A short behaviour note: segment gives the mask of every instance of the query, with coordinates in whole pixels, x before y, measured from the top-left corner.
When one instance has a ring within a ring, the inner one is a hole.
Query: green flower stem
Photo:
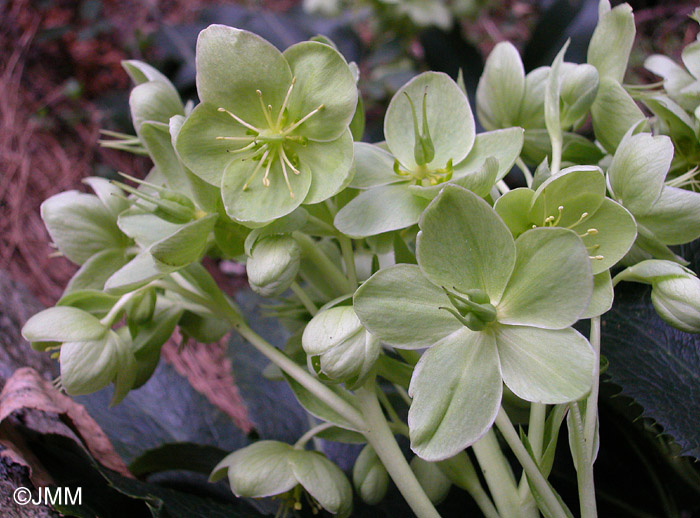
[[[290,288],[299,299],[304,306],[309,312],[313,317],[318,312],[318,308],[316,306],[310,298],[296,281],[291,284]]]
[[[496,184],[496,187],[501,194],[502,195],[503,195],[510,191],[510,189],[507,184],[503,180],[499,180]]]
[[[126,294],[120,297],[120,298],[114,305],[107,314],[99,321],[106,327],[112,327],[117,320],[122,311],[132,298],[136,295],[143,290],[143,287],[136,290]]]
[[[456,486],[467,491],[475,501],[486,518],[502,518],[495,507],[491,499],[482,486],[471,460],[465,452],[461,454],[438,463],[440,468]]]
[[[561,166],[562,152],[562,142],[561,131],[557,137],[554,137],[550,131],[550,135],[552,150],[550,169],[552,176],[556,175],[560,170]]]
[[[522,443],[505,410],[501,408],[496,418],[495,423],[528,476],[531,482],[540,495],[548,509],[549,515],[555,518],[566,518],[566,513],[559,502],[548,483]]]
[[[355,286],[351,286],[348,280],[340,269],[338,269],[328,256],[320,250],[312,238],[296,230],[292,235],[297,241],[302,251],[303,255],[316,265],[316,266],[339,296],[354,292]]]
[[[400,385],[396,383],[391,384],[394,386],[397,391],[397,392],[401,398],[405,401],[409,408],[412,402],[412,401],[405,388]]]
[[[310,429],[300,437],[294,445],[294,449],[303,449],[306,444],[310,439],[314,437],[319,433],[336,425],[330,423],[322,423],[316,426],[315,426]]]
[[[517,157],[515,164],[521,169],[526,181],[526,184],[529,188],[532,184],[533,180],[533,176],[530,170],[524,162],[521,157]]]
[[[597,412],[600,374],[601,330],[601,322],[600,317],[591,318],[590,342],[595,352],[596,358],[594,366],[593,385],[587,400],[585,417],[584,422],[584,440],[587,446],[587,450],[589,458],[593,459],[593,454],[595,442],[595,437],[597,425]]]
[[[338,237],[342,254],[346,269],[348,281],[353,287],[357,287],[358,283],[353,249],[351,239],[342,235]]]
[[[378,386],[376,386],[376,390],[378,398],[381,404],[387,413],[387,414],[393,423],[402,423],[401,420],[387,396],[382,389]]]
[[[592,464],[592,457],[590,456],[584,435],[584,427],[578,403],[573,403],[570,408],[573,424],[573,434],[575,439],[572,453],[576,458],[577,478],[580,504],[581,518],[597,518],[597,512]]]
[[[372,377],[361,387],[356,392],[367,426],[365,437],[374,449],[406,501],[418,518],[441,518],[421,486],[403,455],[386,420],[376,395],[374,378]]]
[[[244,338],[249,342],[261,353],[321,401],[338,413],[359,430],[364,430],[367,426],[362,416],[358,410],[340,397],[309,373],[306,369],[295,362],[260,336],[247,325],[241,322],[235,322],[232,327]]]
[[[547,405],[539,403],[531,403],[528,427],[528,440],[532,448],[533,454],[539,464],[543,453],[543,443]],[[527,475],[523,472],[518,488],[521,504],[521,512],[525,506],[532,512],[536,514],[536,504],[532,495],[527,479]]]
[[[514,476],[506,459],[501,450],[492,427],[482,438],[472,445],[473,449],[487,484],[499,513],[502,518],[520,518],[520,500]]]

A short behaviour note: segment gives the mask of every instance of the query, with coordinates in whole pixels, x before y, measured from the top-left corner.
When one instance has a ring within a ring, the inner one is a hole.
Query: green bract
[[[357,91],[352,72],[340,54],[331,46],[317,42],[303,42],[292,46],[282,53],[260,37],[249,32],[219,25],[213,25],[200,33],[197,44],[197,87],[201,102],[186,119],[177,136],[176,147],[181,158],[192,171],[208,183],[219,186],[227,214],[234,219],[252,225],[269,222],[292,211],[302,203],[319,203],[337,192],[350,180],[353,159],[352,140],[348,127],[357,105]]]
[[[346,477],[338,467],[318,452],[296,449],[287,444],[275,441],[260,441],[226,456],[214,469],[209,480],[217,481],[227,474],[232,491],[238,496],[257,498],[285,494],[283,505],[290,507],[297,511],[302,508],[301,492],[302,488],[313,498],[312,510],[317,514],[319,507],[342,518],[350,516],[352,509],[352,489]]]
[[[400,265],[380,270],[355,293],[355,310],[365,326],[382,340],[395,347],[411,349],[429,347],[417,365],[409,388],[414,400],[408,413],[412,449],[425,460],[440,460],[452,456],[480,438],[492,424],[500,405],[503,381],[517,395],[525,400],[546,403],[559,403],[579,399],[590,389],[595,356],[586,339],[570,327],[588,307],[593,288],[589,254],[575,231],[559,228],[540,228],[528,230],[514,240],[508,228],[488,204],[469,191],[456,186],[446,186],[421,217],[417,254],[419,266]]]

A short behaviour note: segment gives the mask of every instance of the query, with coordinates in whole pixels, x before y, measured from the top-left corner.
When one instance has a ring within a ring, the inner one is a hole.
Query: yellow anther
[[[589,259],[594,260],[603,260],[604,258],[605,257],[601,255],[598,255],[594,256],[589,256]]]

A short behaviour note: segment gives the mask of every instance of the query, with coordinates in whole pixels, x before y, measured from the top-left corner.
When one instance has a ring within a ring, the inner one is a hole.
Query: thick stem
[[[528,439],[532,448],[534,455],[539,465],[543,454],[543,441],[546,418],[547,405],[539,403],[531,403],[528,427]],[[525,509],[530,516],[538,516],[536,505],[527,480],[527,475],[523,472],[519,485],[519,492],[521,504],[521,512],[525,513]]]
[[[312,316],[316,315],[318,309],[310,298],[297,282],[293,282],[290,288],[299,299],[300,301],[309,312]]]
[[[357,390],[356,395],[361,406],[367,427],[365,436],[377,454],[404,498],[418,518],[440,518],[440,516],[420,485],[398,446],[385,418],[375,392],[374,378],[372,378],[362,387]]]
[[[333,288],[337,295],[339,296],[354,292],[355,286],[351,286],[348,280],[343,273],[331,260],[326,254],[322,252],[312,238],[300,232],[296,231],[292,234],[300,246],[303,255],[311,261],[319,270]]]
[[[287,374],[315,396],[322,402],[337,412],[359,430],[364,430],[366,425],[362,416],[359,411],[310,374],[304,367],[300,366],[278,349],[269,343],[244,323],[236,323],[232,326],[241,336],[247,340],[260,352]]]
[[[349,283],[354,287],[356,287],[358,283],[353,250],[351,240],[344,236],[338,236],[339,241]]]
[[[579,407],[577,403],[573,403],[570,408],[573,425],[573,433],[576,445],[575,450],[571,454],[576,456],[577,479],[580,503],[581,518],[597,518],[597,510],[591,457],[588,453],[588,446],[585,441],[584,434],[584,428]]]
[[[500,448],[494,430],[490,429],[482,438],[472,445],[473,450],[499,513],[504,518],[519,518],[520,501],[514,476],[506,458]]]
[[[317,434],[336,425],[330,423],[322,423],[317,425],[310,429],[300,437],[294,445],[294,448],[299,449],[303,449],[307,442]]]
[[[558,138],[551,138],[552,154],[550,168],[551,174],[552,176],[556,175],[560,171],[562,155],[562,140],[560,135]]]
[[[439,469],[450,479],[452,483],[468,492],[475,501],[486,518],[502,518],[496,509],[490,498],[482,486],[471,460],[466,452],[461,452],[455,456],[438,463]]]
[[[555,518],[566,518],[566,514],[554,493],[546,480],[522,443],[517,433],[505,411],[501,408],[496,418],[496,425],[528,476],[530,481],[537,491],[542,499],[548,510],[550,515]]]
[[[533,181],[533,176],[530,170],[524,162],[519,156],[516,160],[516,164],[521,170],[523,174],[526,181],[526,185],[531,188]]]
[[[590,394],[587,398],[583,434],[584,440],[587,446],[587,451],[592,465],[594,456],[595,438],[597,423],[597,414],[599,387],[600,373],[601,331],[600,326],[601,324],[600,317],[591,318],[590,341],[595,353],[595,359],[592,388]]]

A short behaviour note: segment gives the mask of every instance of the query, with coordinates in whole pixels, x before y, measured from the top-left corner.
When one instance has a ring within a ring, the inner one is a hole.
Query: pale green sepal
[[[182,226],[173,234],[153,244],[150,248],[150,252],[156,260],[170,266],[181,267],[199,260],[206,249],[209,236],[218,218],[218,214],[210,214]]]
[[[319,400],[317,396],[309,391],[288,375],[284,374],[285,378],[297,399],[304,409],[312,415],[320,419],[334,424],[345,429],[355,431],[360,431],[357,426],[352,424],[341,415],[324,403]],[[339,397],[345,400],[345,402],[359,410],[356,400],[352,394],[338,385],[327,385],[327,388],[332,391]]]
[[[444,338],[425,352],[416,366],[410,385],[409,392],[413,399],[408,416],[408,424],[412,450],[424,460],[437,461],[452,457],[481,438],[492,425],[501,403],[502,391],[501,371],[494,338],[489,332],[473,332],[463,327]]]
[[[265,173],[266,165],[260,167],[255,178],[251,181],[245,191],[243,189],[259,162],[252,159],[248,160],[236,159],[225,168],[221,186],[223,203],[228,216],[241,223],[255,226],[272,221],[293,211],[303,202],[309,191],[312,180],[312,172],[302,163],[301,172],[298,176],[287,168],[287,173],[293,194],[293,198],[286,185],[280,160],[276,160],[272,163],[269,174],[270,185],[266,187],[261,181]]]
[[[439,286],[462,291],[480,289],[486,292],[493,302],[500,299],[515,264],[515,245],[509,229],[489,205],[475,194],[457,186],[448,185],[430,204],[421,217],[419,224],[422,231],[417,237],[417,257],[421,268],[430,281]]]
[[[173,91],[172,85],[157,81],[151,81],[139,85],[132,89],[129,100],[132,122],[138,134],[143,123],[147,121],[158,122],[167,124],[171,116],[176,115],[184,115],[183,105],[177,92]]]
[[[384,131],[389,149],[404,167],[410,170],[416,170],[418,166],[414,154],[414,150],[416,141],[411,106],[407,94],[417,107],[422,106],[424,95],[426,108],[427,122],[434,149],[434,156],[424,165],[429,169],[444,168],[450,159],[455,165],[465,158],[471,149],[475,138],[475,124],[468,100],[453,80],[444,73],[434,72],[426,72],[414,78],[401,88],[393,97],[386,112]],[[420,127],[425,123],[420,119]]]
[[[128,238],[118,229],[112,214],[103,204],[97,196],[80,193],[76,191],[67,191],[50,197],[41,204],[41,216],[52,240],[58,248],[68,259],[77,264],[82,264],[95,254],[103,250],[113,248],[125,248],[128,244]]]
[[[496,200],[494,209],[502,219],[516,238],[521,234],[530,229],[532,225],[528,216],[535,195],[535,191],[525,187],[513,189]]]
[[[71,279],[65,289],[63,295],[82,290],[102,290],[107,279],[116,271],[128,262],[127,256],[124,249],[106,249],[94,255],[84,263]]]
[[[525,88],[525,76],[523,64],[516,48],[510,42],[501,42],[494,47],[486,61],[484,70],[477,87],[476,98],[477,114],[483,126],[488,130],[510,127],[516,125]]]
[[[346,476],[338,467],[319,452],[300,450],[294,450],[289,453],[289,460],[292,471],[297,480],[308,493],[327,511],[339,518],[346,518],[352,514],[352,488]]]
[[[651,300],[658,314],[670,325],[682,331],[690,333],[700,333],[700,279],[694,276],[688,275],[687,276],[660,280],[653,285]]]
[[[522,326],[496,325],[494,329],[496,343],[504,382],[517,396],[528,401],[549,404],[557,404],[577,400],[589,392],[592,384],[595,353],[586,338],[572,328],[554,330]]]
[[[157,81],[171,86],[172,90],[176,92],[174,87],[166,76],[152,66],[144,62],[137,60],[123,60],[121,64],[136,86],[151,81]]]
[[[589,255],[580,238],[571,230],[553,227],[532,229],[524,233],[516,240],[517,258],[513,273],[497,305],[498,321],[505,324],[534,326],[550,329],[561,329],[572,325],[587,308],[592,294],[593,284]]]
[[[691,270],[675,262],[664,260],[653,259],[640,262],[626,269],[618,275],[618,279],[621,280],[651,284],[667,278],[680,277],[684,277],[690,275],[696,275]]]
[[[582,319],[587,319],[599,316],[607,312],[612,306],[614,297],[614,293],[611,276],[609,269],[597,274],[593,277],[594,284],[591,299],[588,307],[580,317]]]
[[[683,50],[681,56],[683,63],[691,74],[697,79],[700,79],[700,41],[696,41],[686,46]]]
[[[652,232],[654,236],[666,245],[675,245],[687,243],[700,237],[700,193],[673,187],[665,186],[658,200],[652,205],[650,209],[637,217],[638,223]]]
[[[215,109],[221,107],[229,110],[247,122],[259,128],[267,125],[256,91],[261,90],[265,104],[271,104],[273,115],[278,113],[293,78],[289,65],[280,51],[267,41],[257,35],[247,31],[221,25],[211,25],[199,33],[196,51],[197,85],[198,94],[202,103],[212,103]],[[229,118],[233,126],[240,126]],[[192,168],[195,173],[199,172]]]
[[[154,243],[166,238],[179,230],[182,225],[166,221],[150,212],[137,207],[133,207],[120,214],[117,220],[117,224],[120,230],[135,241],[141,248],[147,248]]]
[[[179,131],[176,141],[176,148],[179,156],[185,164],[195,174],[205,181],[216,186],[220,185],[223,172],[228,163],[240,155],[229,153],[245,146],[246,142],[217,139],[217,137],[245,137],[247,128],[234,121],[228,114],[218,111],[217,106],[213,104],[201,102],[186,119]]]
[[[697,102],[687,98],[680,92],[685,88],[694,83],[697,80],[692,76],[682,67],[677,64],[667,56],[659,55],[652,55],[647,58],[644,63],[645,68],[655,74],[664,78],[664,87],[669,96],[681,105],[684,109],[692,111],[697,105]]]
[[[186,175],[185,170],[173,147],[172,140],[168,123],[146,121],[141,126],[139,131],[141,139],[146,147],[151,158],[155,165],[165,178],[167,187],[181,193],[189,193],[191,186]],[[201,179],[197,178],[201,183]]]
[[[68,394],[75,395],[81,395],[93,393],[103,388],[113,381],[119,368],[118,359],[117,343],[119,339],[116,333],[110,330],[103,338],[93,341],[69,342],[62,345],[60,352],[61,384]]]
[[[442,306],[451,307],[450,302],[444,291],[427,280],[418,266],[403,264],[383,268],[367,280],[356,292],[354,298],[354,308],[360,320],[370,332],[386,343],[398,348],[413,349],[428,347],[463,326],[447,311],[438,309]]]
[[[371,505],[376,505],[383,499],[387,491],[389,480],[388,472],[378,457],[371,445],[366,445],[361,451],[356,460],[353,469],[353,484],[356,491],[364,503]]]
[[[210,481],[219,480],[227,471],[231,489],[237,497],[261,498],[280,494],[290,490],[298,483],[288,459],[293,449],[290,445],[281,442],[264,440],[254,443],[227,456],[214,468],[210,477]]]
[[[44,342],[48,341],[65,342],[80,342],[100,339],[107,333],[108,328],[92,315],[80,309],[67,306],[56,306],[39,312],[31,317],[24,325],[21,332],[23,337],[30,342]]]
[[[167,265],[157,260],[147,251],[143,251],[136,256],[128,263],[112,275],[106,282],[104,288],[107,293],[116,295],[120,295],[134,290],[152,281],[165,276],[177,270],[180,267]]]
[[[563,105],[561,115],[562,127],[569,128],[587,114],[596,96],[599,83],[599,76],[596,68],[591,65],[585,64],[581,64],[573,67],[565,73],[561,80],[561,100]]]
[[[380,186],[364,191],[341,209],[336,215],[334,223],[337,229],[349,236],[358,238],[375,235],[386,232],[406,228],[417,223],[421,214],[428,205],[428,200],[413,194],[406,183]]]
[[[246,267],[249,282],[251,289],[264,297],[278,296],[288,289],[294,281],[299,270],[301,251],[297,241],[289,235],[269,235],[257,241],[247,262]]]
[[[525,85],[523,97],[520,107],[519,115],[516,120],[517,124],[526,129],[545,128],[544,112],[545,90],[547,86],[550,72],[550,67],[540,67],[529,72],[525,78]]]
[[[338,51],[332,47],[318,42],[308,41],[295,44],[284,51],[283,55],[289,64],[292,74],[297,79],[288,103],[289,122],[297,121],[323,104],[323,109],[304,123],[297,132],[312,140],[321,141],[330,141],[336,139],[346,132],[356,108],[358,95],[354,77],[348,65]]]
[[[124,193],[121,189],[105,178],[99,177],[87,177],[81,181],[90,186],[103,204],[115,219],[120,213],[129,208],[129,202],[124,197]]]
[[[426,461],[417,456],[411,459],[410,466],[412,471],[431,502],[436,505],[442,502],[447,496],[452,485],[450,480],[441,470],[436,463]]]
[[[655,136],[645,133],[634,135],[628,135],[621,142],[607,171],[609,184],[615,198],[634,214],[644,214],[659,198],[664,187],[664,179],[670,167],[674,152],[673,144],[668,136]]]
[[[636,104],[632,98],[618,82],[609,78],[601,78],[597,96],[591,107],[591,114],[595,136],[607,151],[613,153],[629,128],[637,124],[641,121],[646,121],[645,115]],[[649,125],[645,122],[642,130],[647,129]]]
[[[393,156],[389,153],[376,145],[357,141],[354,145],[355,167],[355,174],[349,186],[356,189],[367,189],[384,185],[405,181],[406,177],[395,174],[393,170],[394,160]]]
[[[77,290],[70,293],[65,294],[56,302],[56,306],[70,306],[87,312],[98,318],[102,318],[107,315],[114,305],[118,301],[119,297],[104,293],[100,287],[100,290],[90,289]]]
[[[312,172],[313,176],[309,190],[303,203],[308,204],[320,203],[334,195],[344,188],[351,180],[353,172],[353,148],[352,135],[348,129],[339,138],[330,142],[317,142],[309,141],[306,146],[297,148],[297,152],[300,162]],[[287,174],[294,175],[289,170]]]
[[[554,59],[550,72],[545,89],[545,100],[544,104],[545,118],[545,124],[550,137],[551,142],[558,142],[561,144],[563,140],[561,118],[561,102],[560,98],[561,92],[561,71],[564,55],[571,40],[567,40]]]
[[[135,385],[138,372],[138,363],[133,353],[131,345],[132,341],[128,327],[125,326],[120,328],[116,331],[117,337],[114,343],[117,367],[115,375],[113,380],[114,388],[109,407],[112,407],[121,402]]]
[[[517,127],[512,127],[478,134],[475,139],[473,147],[465,159],[454,167],[453,180],[482,169],[485,161],[490,157],[496,158],[499,166],[496,181],[501,180],[511,169],[521,151],[524,139],[524,129]]]
[[[637,225],[633,216],[621,205],[608,198],[604,198],[603,202],[595,213],[571,229],[581,236],[590,256],[596,259],[591,259],[592,274],[596,275],[612,267],[625,256],[634,243],[637,236]]]
[[[601,78],[609,78],[619,83],[623,80],[635,36],[635,24],[632,9],[628,4],[622,4],[602,15],[592,36],[588,48],[587,62],[598,69]]]

